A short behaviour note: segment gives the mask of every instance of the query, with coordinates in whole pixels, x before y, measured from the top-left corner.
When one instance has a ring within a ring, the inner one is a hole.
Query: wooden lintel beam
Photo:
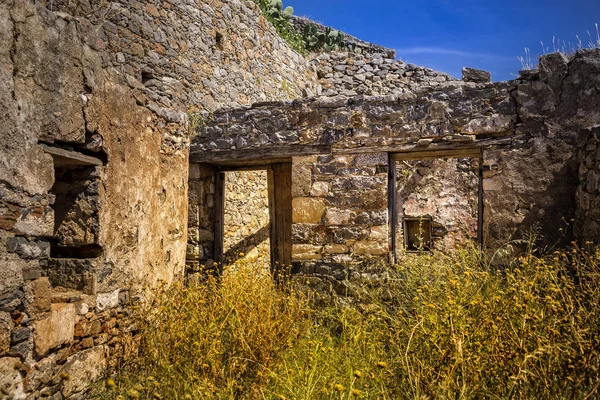
[[[438,150],[416,151],[410,151],[394,153],[392,156],[395,161],[404,160],[432,159],[451,158],[481,158],[481,148],[466,148],[464,149],[458,149],[446,150],[442,149]]]
[[[515,137],[503,137],[499,138],[484,139],[466,142],[457,142],[453,143],[445,142],[436,142],[432,143],[427,146],[419,146],[416,142],[412,143],[395,144],[387,145],[370,145],[359,147],[332,147],[332,154],[336,155],[351,154],[384,153],[397,153],[420,152],[430,152],[444,150],[455,150],[480,148],[485,149],[490,147],[505,146],[510,145],[513,141]]]
[[[202,163],[232,165],[246,163],[259,163],[266,164],[271,163],[275,160],[288,160],[293,157],[300,156],[305,156],[331,153],[331,146],[327,145],[284,145],[261,148],[251,149],[228,150],[192,151],[190,154],[190,163]]]
[[[56,166],[60,167],[73,166],[99,166],[104,165],[100,159],[82,154],[77,152],[50,146],[44,144],[40,144],[43,151],[52,156]]]

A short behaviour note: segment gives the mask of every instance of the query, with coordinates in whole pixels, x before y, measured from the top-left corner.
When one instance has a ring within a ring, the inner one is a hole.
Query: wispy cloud
[[[465,51],[457,49],[451,49],[435,47],[410,47],[406,48],[402,48],[396,49],[398,56],[425,54],[432,55],[442,55],[459,57],[500,60],[512,60],[513,58],[506,57],[493,54],[474,52]]]

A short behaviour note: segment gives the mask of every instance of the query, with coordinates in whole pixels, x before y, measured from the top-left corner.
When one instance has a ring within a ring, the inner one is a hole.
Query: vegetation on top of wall
[[[586,30],[588,38],[586,43],[576,34],[576,43],[568,42],[555,37],[552,38],[552,47],[545,45],[543,41],[540,41],[541,47],[541,53],[537,57],[553,52],[560,52],[569,56],[575,54],[578,50],[600,48],[600,27],[596,22],[595,27],[596,36],[594,36],[590,30]],[[532,61],[530,47],[524,47],[524,56],[518,56],[517,59],[521,62],[522,70],[532,70],[537,68],[537,62]]]
[[[539,249],[532,248],[507,261],[509,251],[486,255],[473,246],[456,250],[454,255],[429,254],[408,256],[397,265],[387,267],[387,281],[381,285],[362,285],[341,302],[323,297],[317,303],[293,287],[277,288],[268,273],[258,274],[253,266],[244,261],[226,269],[222,277],[170,288],[158,293],[153,303],[138,309],[136,314],[141,337],[140,353],[107,382],[99,397],[106,399],[140,398],[147,399],[351,399],[516,398],[521,399],[588,398],[598,391],[600,363],[600,248],[585,250],[574,245],[568,250],[551,252],[541,255]],[[498,267],[498,254],[506,260]]]
[[[264,15],[274,26],[279,36],[287,42],[293,49],[302,54],[304,54],[306,51],[302,37],[290,21],[290,17],[293,15],[294,9],[290,6],[283,8],[283,4],[281,0],[253,0],[261,9]]]
[[[305,25],[302,36],[304,41],[304,45],[307,50],[311,52],[322,52],[320,51],[328,52],[342,50],[349,50],[358,53],[362,51],[354,45],[348,46],[345,41],[344,34],[331,28],[327,27],[325,31],[320,30],[316,25]]]
[[[261,9],[264,15],[274,26],[279,36],[285,40],[293,49],[302,54],[309,52],[328,52],[341,50],[345,50],[360,53],[361,49],[356,47],[354,44],[348,45],[345,42],[343,33],[328,27],[323,31],[316,25],[305,25],[303,32],[299,32],[290,20],[294,10],[290,5],[284,8],[281,0],[253,0]]]

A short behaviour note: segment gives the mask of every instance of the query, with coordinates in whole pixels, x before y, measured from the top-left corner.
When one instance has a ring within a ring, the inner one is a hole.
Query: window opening
[[[390,229],[392,233],[392,244],[395,258],[406,252],[434,251],[451,252],[461,243],[471,240],[481,243],[482,214],[481,149],[453,150],[399,153],[390,155],[389,197],[390,211]]]
[[[431,241],[432,231],[431,218],[427,217],[425,218],[404,218],[404,222],[403,226],[404,232],[404,246],[406,251],[416,252],[421,251],[431,251]]]

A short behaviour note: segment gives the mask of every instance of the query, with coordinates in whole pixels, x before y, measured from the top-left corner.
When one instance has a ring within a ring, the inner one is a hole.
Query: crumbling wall
[[[127,327],[123,317],[129,288],[143,280],[152,285],[159,279],[170,281],[184,267],[187,154],[185,147],[168,151],[162,146],[165,121],[137,103],[121,75],[105,63],[102,43],[85,20],[51,12],[41,5],[24,1],[4,2],[0,9],[3,43],[1,72],[5,74],[0,94],[2,98],[2,154],[0,158],[2,225],[1,255],[3,267],[0,282],[0,294],[3,319],[2,336],[7,338],[0,350],[3,390],[15,398],[47,396],[68,397],[82,391],[110,365],[105,355],[118,353],[122,344],[118,333]]]
[[[297,97],[314,92],[317,80],[309,63],[291,50],[279,37],[252,2],[227,1],[138,3],[124,2],[32,2],[25,0],[11,0],[0,3],[0,80],[0,148],[0,295],[0,386],[15,399],[27,396],[84,397],[83,390],[112,362],[105,355],[120,352],[119,332],[127,328],[128,297],[139,288],[171,281],[184,272],[187,236],[189,126],[202,125],[212,109],[219,106],[288,97]]]
[[[348,96],[363,95],[371,96],[378,95],[395,95],[410,92],[420,92],[441,86],[445,82],[456,81],[456,79],[446,74],[427,68],[405,63],[395,59],[393,54],[379,53],[356,54],[349,52],[332,52],[316,55],[311,62],[316,68],[323,95],[329,96],[344,95]]]
[[[223,263],[228,264],[243,259],[267,271],[270,270],[269,204],[267,170],[260,171],[238,171],[225,173],[224,194],[224,215],[223,250],[224,254]]]
[[[294,196],[293,255],[297,270],[338,279],[338,283],[362,268],[368,276],[368,264],[387,261],[391,248],[390,243],[387,189],[387,154],[414,152],[443,158],[444,151],[476,149],[481,152],[483,217],[482,238],[486,246],[496,247],[535,232],[539,241],[546,244],[565,243],[573,238],[573,223],[595,214],[583,210],[587,196],[575,196],[579,184],[581,193],[588,193],[589,186],[581,187],[578,172],[593,180],[589,155],[596,151],[593,143],[586,152],[589,166],[580,168],[583,156],[577,143],[582,131],[598,126],[600,115],[591,105],[599,101],[600,87],[592,77],[599,77],[600,50],[579,51],[573,58],[551,53],[540,60],[540,70],[523,73],[519,80],[497,83],[449,80],[388,96],[337,96],[258,104],[240,109],[225,109],[214,113],[214,121],[199,130],[200,134],[192,145],[191,158],[199,162],[221,161],[229,157],[238,161],[251,161],[256,157],[292,160],[294,172],[292,186]],[[383,157],[381,164],[367,167],[356,165],[357,156]],[[474,204],[469,204],[470,225],[474,224]],[[381,202],[370,211],[364,205],[371,202]],[[345,233],[348,237],[335,236],[335,229]],[[467,228],[470,237],[480,233]],[[590,239],[589,233],[577,237]],[[377,236],[370,236],[374,227]]]

